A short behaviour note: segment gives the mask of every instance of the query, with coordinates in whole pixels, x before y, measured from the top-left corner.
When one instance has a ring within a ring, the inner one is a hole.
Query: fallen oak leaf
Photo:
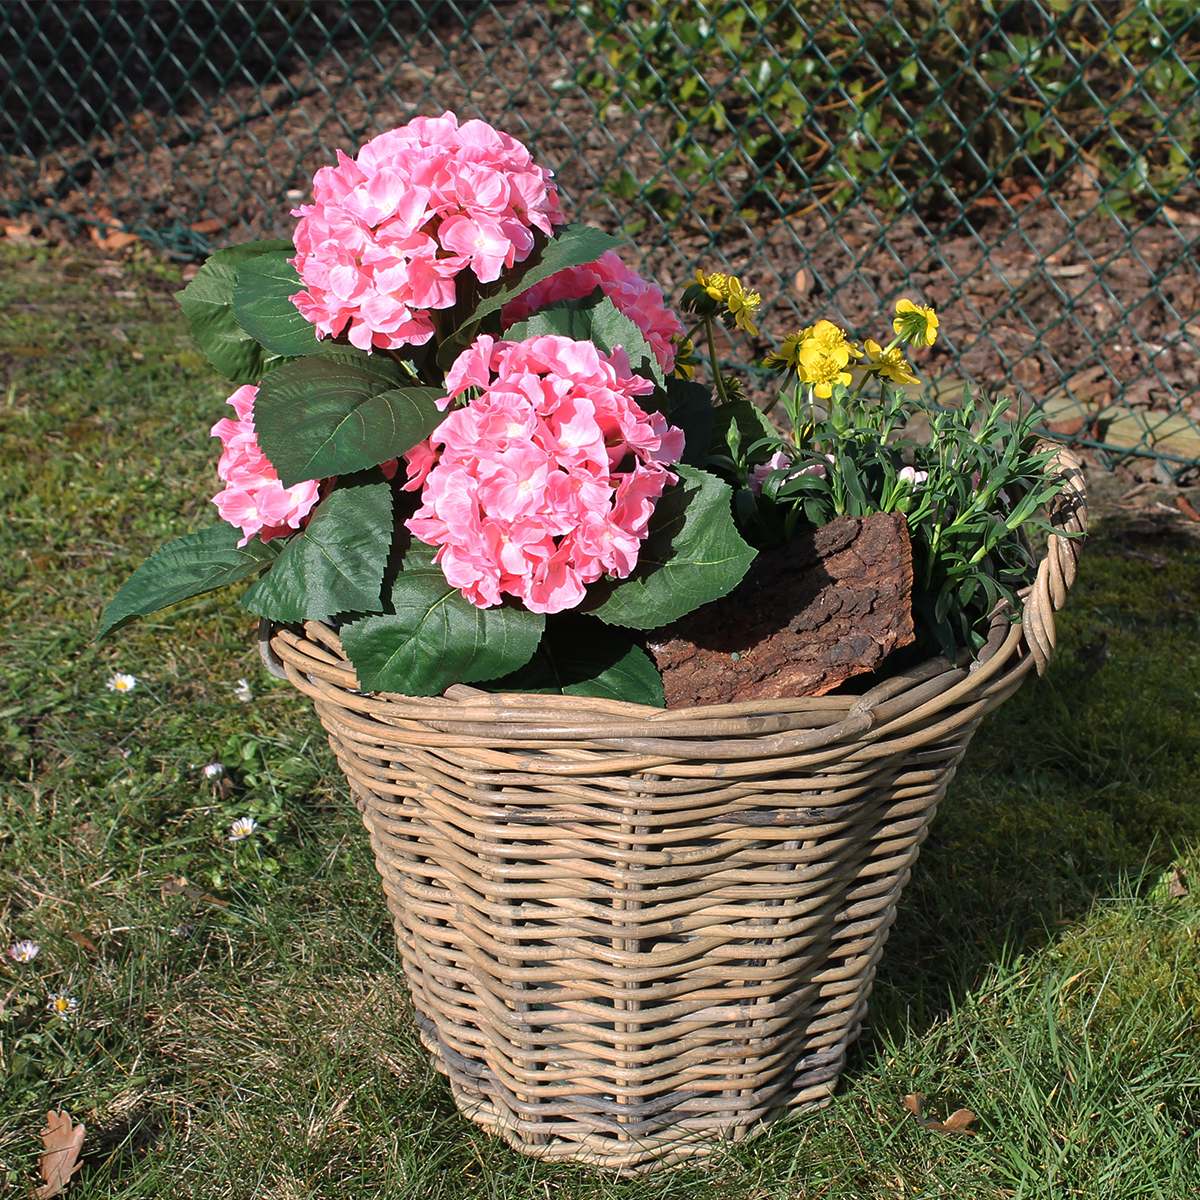
[[[74,1174],[81,1169],[82,1164],[79,1160],[86,1127],[81,1123],[75,1125],[66,1110],[49,1110],[46,1116],[46,1126],[40,1134],[44,1149],[39,1161],[39,1167],[44,1183],[33,1193],[38,1200],[49,1200],[63,1193]]]
[[[1175,867],[1170,875],[1167,889],[1169,897],[1173,899],[1181,899],[1189,896],[1189,889],[1186,878],[1180,868]]]
[[[956,1109],[944,1122],[924,1115],[924,1095],[919,1093],[910,1093],[903,1098],[903,1105],[914,1117],[923,1128],[941,1132],[975,1135],[976,1131],[970,1127],[978,1120],[976,1114],[967,1108]]]

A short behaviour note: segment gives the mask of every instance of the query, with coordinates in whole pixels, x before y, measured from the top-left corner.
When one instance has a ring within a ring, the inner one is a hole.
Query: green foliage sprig
[[[828,206],[842,208],[863,194],[883,209],[900,207],[913,195],[926,205],[939,202],[946,186],[966,195],[996,175],[1049,177],[1081,152],[1095,165],[1109,207],[1120,213],[1168,195],[1188,178],[1200,147],[1200,126],[1193,101],[1200,44],[1194,0],[1162,0],[1126,5],[1083,5],[1066,0],[1011,4],[964,0],[936,5],[910,0],[856,10],[808,0],[741,0],[737,3],[598,0],[577,10],[592,32],[598,60],[581,69],[577,80],[604,106],[618,103],[634,113],[669,111],[672,174],[641,183],[625,171],[611,189],[625,201],[640,197],[669,217],[703,203],[705,187],[753,163],[752,181],[737,198],[743,206],[778,212],[779,197],[794,194],[798,184]],[[931,183],[930,161],[938,162],[937,183]]]

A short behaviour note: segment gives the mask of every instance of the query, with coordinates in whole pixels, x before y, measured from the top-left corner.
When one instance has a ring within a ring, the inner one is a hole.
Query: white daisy
[[[40,944],[28,939],[22,939],[13,943],[8,950],[9,957],[19,963],[29,963],[40,953]]]
[[[203,773],[205,778],[213,781],[221,779],[225,774],[225,768],[223,764],[219,762],[210,762],[203,767]]]
[[[242,703],[248,703],[253,701],[254,695],[247,678],[239,678],[234,687],[235,698]]]
[[[55,1015],[64,1018],[69,1017],[78,1007],[77,999],[65,993],[53,993],[48,997],[47,1009]]]
[[[238,842],[247,838],[254,834],[258,826],[257,821],[251,817],[241,817],[232,822],[228,836],[229,842]]]
[[[128,693],[136,689],[138,681],[134,675],[125,673],[116,673],[107,680],[107,690],[119,693]]]

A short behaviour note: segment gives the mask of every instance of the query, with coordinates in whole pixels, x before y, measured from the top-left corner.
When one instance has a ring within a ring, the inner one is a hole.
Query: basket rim
[[[892,733],[931,717],[951,705],[1009,689],[1032,668],[1043,671],[1056,643],[1054,613],[1062,607],[1074,578],[1087,516],[1083,473],[1077,456],[1059,446],[1050,467],[1059,471],[1065,485],[1047,514],[1052,532],[1034,579],[1020,594],[1024,607],[1021,619],[1014,621],[1005,602],[994,609],[984,646],[972,660],[955,664],[937,655],[858,694],[845,693],[664,708],[634,702],[563,694],[490,692],[464,684],[451,685],[441,696],[419,697],[390,692],[364,692],[333,628],[320,620],[291,625],[260,622],[259,648],[268,670],[318,700],[325,689],[334,688],[343,707],[376,720],[418,722],[480,738],[504,726],[504,740],[528,739],[541,743],[590,737],[599,744],[670,753],[665,744],[673,737],[750,740],[765,750],[773,737],[788,734],[788,745],[798,750],[812,749],[885,728]],[[729,748],[714,744],[714,758]]]

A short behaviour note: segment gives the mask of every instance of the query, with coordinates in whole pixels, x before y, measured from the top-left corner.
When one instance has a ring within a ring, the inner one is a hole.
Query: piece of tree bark
[[[733,594],[706,606],[652,636],[649,649],[663,675],[667,707],[825,694],[852,677],[878,669],[890,652],[914,641],[912,609],[912,556],[907,524],[902,514],[891,513],[839,518],[820,528],[805,530],[784,547],[761,554]]]

